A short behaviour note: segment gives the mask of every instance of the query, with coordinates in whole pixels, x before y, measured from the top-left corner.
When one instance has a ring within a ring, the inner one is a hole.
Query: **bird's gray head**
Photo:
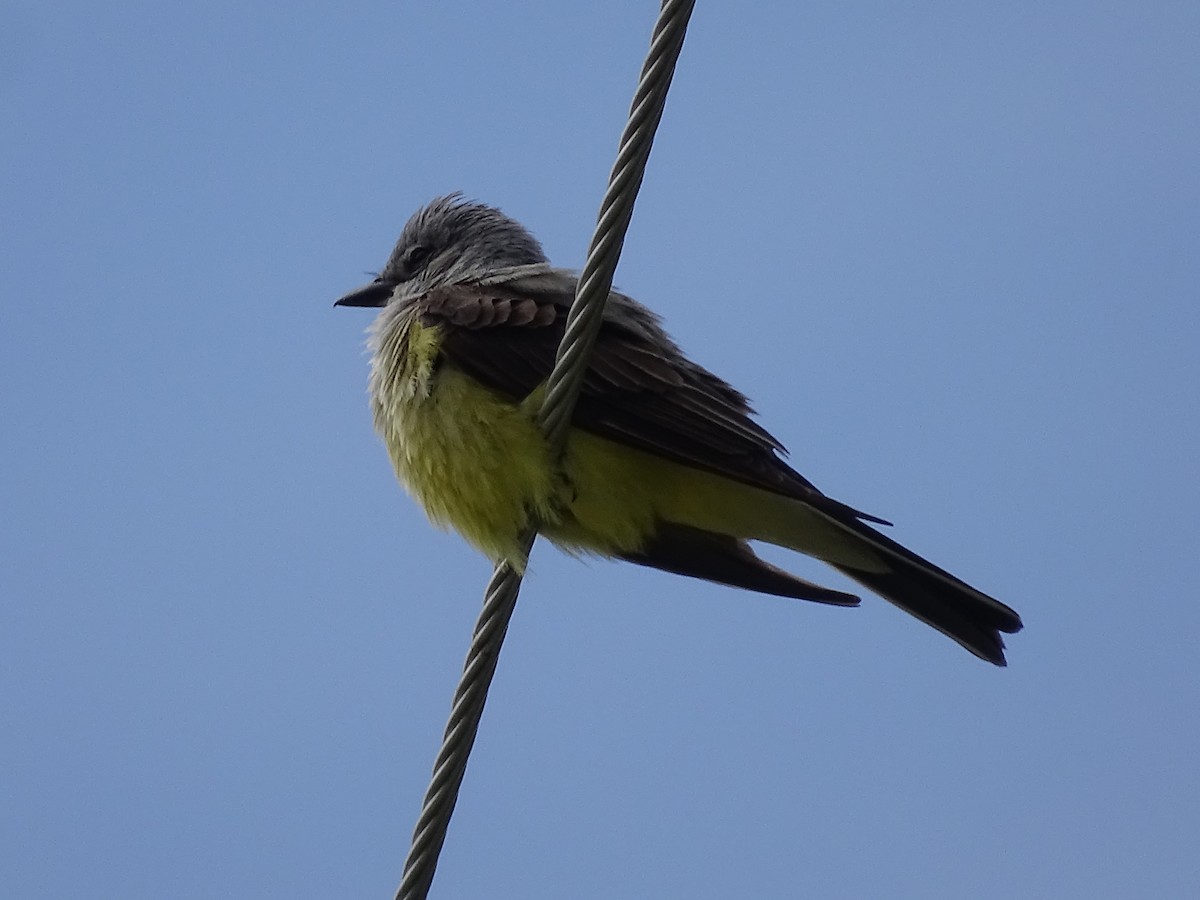
[[[408,285],[421,290],[440,285],[476,279],[502,268],[548,262],[540,244],[521,224],[493,207],[467,200],[457,193],[435,199],[411,216],[383,270],[374,282],[341,298],[336,305],[357,306],[384,306],[398,285]]]

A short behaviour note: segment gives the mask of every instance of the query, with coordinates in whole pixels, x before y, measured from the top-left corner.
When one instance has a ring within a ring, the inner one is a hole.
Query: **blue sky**
[[[1200,7],[1193,3],[698,5],[616,281],[659,311],[689,353],[746,391],[799,470],[834,497],[895,521],[894,537],[1017,608],[1027,622],[1001,672],[873,597],[851,611],[753,595],[627,566],[574,561],[537,546],[436,880],[434,897],[1131,897],[1192,895],[1200,884],[1200,732],[1196,660],[1200,418]],[[411,210],[450,189],[499,205],[533,229],[559,264],[580,265],[657,8],[622,3],[44,5],[0,13],[0,198],[5,232],[0,257],[0,510],[0,881],[14,898],[384,897],[394,890],[490,567],[457,538],[432,529],[394,481],[365,403],[367,311],[332,309],[332,300],[380,267]],[[844,587],[817,563],[769,551],[798,573]]]

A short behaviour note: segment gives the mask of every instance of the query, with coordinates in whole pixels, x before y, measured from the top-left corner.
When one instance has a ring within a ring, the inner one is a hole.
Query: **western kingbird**
[[[827,497],[783,461],[784,446],[751,418],[752,410],[743,394],[684,355],[649,309],[617,291],[610,293],[562,458],[554,458],[535,421],[576,288],[576,274],[550,265],[538,241],[521,225],[495,208],[451,195],[434,200],[411,216],[383,270],[374,281],[338,299],[336,305],[381,308],[370,330],[370,392],[375,423],[400,480],[437,525],[452,527],[493,560],[508,558],[519,570],[525,565],[519,538],[529,524],[568,553],[600,555],[759,592],[845,606],[858,605],[859,597],[805,581],[758,558],[748,541],[764,541],[820,559],[992,663],[1005,665],[1001,635],[1022,628],[1018,613],[917,555],[865,523],[891,524]]]

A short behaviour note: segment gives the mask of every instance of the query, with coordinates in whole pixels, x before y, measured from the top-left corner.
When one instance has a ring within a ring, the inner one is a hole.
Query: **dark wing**
[[[784,449],[781,443],[754,421],[746,397],[715,375],[683,358],[672,344],[664,350],[645,329],[606,318],[599,333],[573,418],[574,425],[602,437],[773,492],[802,499],[834,516],[884,522],[826,497],[776,455]],[[457,285],[433,290],[417,301],[424,324],[443,326],[442,357],[483,384],[513,399],[522,399],[548,378],[565,326],[566,306],[558,295],[518,292],[503,285]]]
[[[751,485],[802,500],[856,535],[890,563],[886,572],[862,571],[839,565],[838,569],[989,661],[1004,666],[1002,633],[1019,631],[1023,623],[1013,610],[980,592],[863,523],[862,519],[888,524],[825,496],[777,456],[783,446],[753,420],[745,397],[712,373],[685,360],[651,320],[649,329],[631,313],[629,325],[606,318],[599,335],[573,419],[575,425],[600,436]],[[418,300],[424,323],[443,326],[442,357],[483,384],[514,399],[524,398],[548,377],[564,329],[567,305],[559,296],[473,285],[439,289]],[[767,593],[845,605],[857,603],[855,596],[815,586],[759,560],[743,540],[664,522],[648,545],[623,557],[632,562]]]

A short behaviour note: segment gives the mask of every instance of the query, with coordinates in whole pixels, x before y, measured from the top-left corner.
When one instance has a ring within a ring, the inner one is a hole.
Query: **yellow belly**
[[[544,444],[532,416],[448,366],[443,366],[433,378],[427,394],[395,395],[376,405],[376,424],[383,437],[398,478],[437,525],[452,527],[492,559],[508,558],[520,563],[520,536],[532,514],[540,518],[551,515],[554,504],[554,482]]]
[[[445,362],[435,367],[441,335],[438,328],[422,326],[416,319],[398,318],[372,337],[373,363],[371,386],[376,426],[384,441],[399,479],[437,525],[453,528],[492,559],[507,558],[520,565],[520,536],[530,524],[537,524],[545,535],[569,551],[609,553],[636,548],[652,528],[654,509],[649,497],[633,488],[632,472],[622,472],[622,448],[578,432],[571,433],[563,459],[556,466],[535,421],[542,393],[539,389],[519,404],[485,387]]]

